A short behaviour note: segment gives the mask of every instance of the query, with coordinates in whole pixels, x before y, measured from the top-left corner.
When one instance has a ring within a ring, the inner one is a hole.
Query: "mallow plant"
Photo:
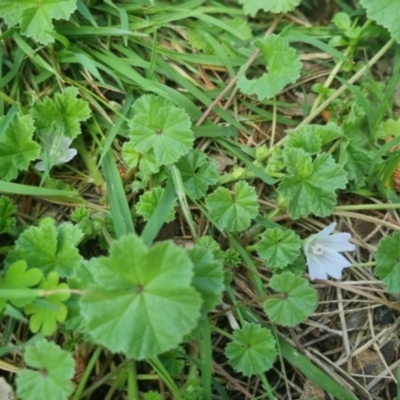
[[[46,216],[30,226],[18,230],[15,205],[12,197],[0,196],[0,233],[16,240],[2,250],[4,257],[0,285],[0,308],[3,318],[26,324],[30,339],[7,351],[22,351],[24,364],[16,376],[17,396],[23,400],[81,399],[93,367],[103,351],[122,355],[126,369],[118,378],[128,381],[128,398],[139,399],[136,361],[146,362],[161,378],[174,398],[212,399],[212,387],[227,396],[211,375],[212,332],[225,336],[224,358],[235,371],[246,376],[258,375],[266,388],[265,372],[280,362],[281,353],[290,346],[276,331],[281,327],[295,327],[310,318],[319,305],[314,280],[345,279],[352,266],[350,255],[357,248],[346,227],[336,232],[335,212],[340,191],[349,191],[362,195],[376,190],[394,197],[390,184],[384,192],[374,180],[374,176],[388,177],[393,170],[392,156],[377,150],[390,135],[386,121],[366,140],[355,135],[369,120],[368,110],[353,101],[348,107],[342,121],[323,124],[302,123],[296,128],[286,130],[284,139],[270,146],[246,147],[219,133],[213,140],[214,148],[207,154],[196,147],[196,136],[189,101],[186,108],[173,96],[149,85],[148,91],[115,113],[113,123],[98,120],[79,90],[72,86],[42,97],[25,109],[14,109],[0,119],[0,188],[22,188],[14,183],[25,171],[42,176],[45,185],[50,173],[59,167],[79,173],[73,163],[89,163],[82,131],[109,129],[120,143],[114,147],[105,137],[93,139],[101,150],[100,165],[107,184],[99,207],[76,195],[71,221],[60,221]],[[248,78],[246,67],[239,68],[236,82],[238,91],[261,101],[275,98],[284,87],[299,80],[302,66],[299,56],[285,35],[269,35],[255,40],[251,45],[265,63],[266,71],[258,78]],[[53,43],[56,36],[51,19],[68,19],[75,9],[76,1],[68,0],[59,9],[43,2],[47,14],[40,14],[48,29],[39,31],[26,22],[38,5],[6,1],[0,6],[7,24],[43,44]],[[375,273],[392,293],[400,293],[400,234],[396,233],[380,241],[376,255]],[[239,267],[245,267],[256,290],[263,312],[262,318],[237,299],[232,288],[232,276]],[[384,11],[371,0],[361,0],[369,16],[387,28],[400,41],[390,15],[400,10],[393,0]],[[289,12],[301,2],[288,1],[244,1],[244,13],[254,15],[260,9],[274,13]],[[177,221],[191,234],[190,244],[183,246],[172,240],[155,240],[164,222]],[[76,363],[71,348],[75,342],[86,342],[93,350],[89,364],[80,380],[74,380]],[[236,322],[230,333],[220,329],[210,313],[221,307],[223,297],[232,307],[229,311]],[[234,155],[241,165],[221,174],[212,153],[222,148]],[[324,227],[314,235],[301,229],[295,222],[311,216],[319,219]],[[353,395],[324,374],[328,391],[345,399],[354,399]],[[179,357],[192,362],[187,380],[178,386],[173,377],[183,371]],[[98,253],[83,258],[83,251],[88,240],[97,240]],[[259,183],[263,184],[274,208],[269,210],[260,199]],[[118,173],[115,158],[125,167],[131,179],[125,182]],[[294,224],[275,223],[283,214]],[[222,249],[215,238],[223,236],[228,244]],[[377,209],[377,204],[363,204],[360,209]],[[398,208],[399,204],[383,204],[382,208]],[[58,332],[65,340],[51,341]],[[80,12],[85,15],[86,10],[79,1]],[[260,279],[261,270],[269,272]],[[122,150],[116,158],[114,149]],[[354,90],[361,97],[362,89]]]

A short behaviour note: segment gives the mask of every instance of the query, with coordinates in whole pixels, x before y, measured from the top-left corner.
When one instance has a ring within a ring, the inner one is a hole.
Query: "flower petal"
[[[324,263],[322,263],[319,257],[309,254],[308,254],[306,258],[307,258],[307,263],[309,271],[310,278],[311,280],[318,279],[327,279],[328,277],[325,267]]]
[[[324,251],[323,255],[321,255],[321,261],[325,266],[326,271],[328,275],[337,279],[340,279],[342,274],[342,270],[347,267],[351,266],[351,264],[345,257],[338,253],[334,251],[328,250]]]
[[[45,166],[43,161],[40,161],[36,163],[35,166],[36,169],[43,172],[44,170],[45,172]]]
[[[352,236],[348,233],[338,233],[325,238],[324,238],[318,242],[325,248],[328,248],[337,252],[347,251],[351,251],[355,250],[355,245],[349,242],[350,237]]]
[[[68,150],[65,154],[63,154],[62,160],[58,161],[61,162],[67,162],[69,161],[76,156],[77,152],[77,150],[73,148],[69,149]]]
[[[334,222],[319,232],[314,236],[314,239],[318,239],[318,241],[323,238],[327,237],[332,233],[338,223]]]

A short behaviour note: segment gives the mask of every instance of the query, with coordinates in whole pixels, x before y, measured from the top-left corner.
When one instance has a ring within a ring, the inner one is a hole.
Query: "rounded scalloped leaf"
[[[83,234],[79,227],[68,222],[64,222],[56,227],[54,219],[50,218],[45,218],[40,221],[39,226],[32,226],[25,230],[19,237],[13,250],[10,251],[6,259],[6,266],[18,260],[23,259],[27,262],[29,268],[37,268],[46,273],[50,271],[56,271],[62,277],[69,276],[82,260],[77,247],[83,236]]]
[[[314,160],[302,149],[290,148],[285,150],[284,155],[284,159],[289,173],[285,177],[279,185],[278,192],[283,198],[288,200],[288,209],[290,216],[294,219],[305,217],[313,213],[314,215],[323,217],[331,214],[336,204],[337,196],[335,192],[338,189],[344,189],[348,181],[347,175],[342,166],[337,164],[331,155],[327,153],[321,153]]]
[[[185,250],[171,242],[158,243],[149,250],[141,239],[133,235],[127,235],[112,244],[109,257],[99,258],[89,265],[96,284],[89,286],[80,302],[81,312],[86,323],[87,332],[96,343],[103,345],[113,352],[124,352],[128,357],[139,359],[153,357],[174,348],[196,327],[202,305],[201,296],[191,284],[193,277],[193,265]]]
[[[225,287],[224,282],[224,275],[222,267],[222,262],[214,259],[212,250],[201,246],[196,246],[188,251],[188,254],[194,266],[194,276],[192,284],[198,292],[202,295],[203,301],[202,311],[206,313],[210,311],[221,302],[222,293]]]
[[[178,161],[179,158],[189,152],[193,145],[194,135],[191,129],[191,122],[188,114],[169,100],[155,95],[143,95],[133,105],[134,116],[129,124],[130,129],[129,133],[130,141],[138,152],[142,154],[146,153],[150,151],[154,153],[158,165],[168,165]]]
[[[270,286],[274,291],[282,294],[282,297],[274,297],[269,299],[264,302],[264,310],[268,316],[271,322],[285,326],[294,326],[306,320],[314,311],[318,303],[318,295],[316,290],[311,286],[307,280],[290,272],[283,272],[282,274],[274,275],[270,282]]]
[[[250,376],[256,374],[260,374],[268,370],[272,367],[277,355],[276,342],[270,330],[266,329],[255,323],[248,323],[241,329],[235,330],[232,337],[232,341],[225,347],[225,354],[228,359],[229,364],[237,371],[246,376]]]
[[[374,20],[379,24],[385,26],[391,34],[396,40],[396,41],[400,43],[400,26],[399,22],[400,8],[400,2],[397,0],[360,0],[361,5],[366,9],[368,17]]]
[[[280,13],[286,13],[291,11],[300,4],[300,0],[239,0],[239,4],[243,4],[243,7],[245,14],[250,14],[253,18],[259,10],[264,10],[265,12]]]
[[[194,150],[189,152],[188,154],[180,159],[176,165],[181,174],[184,187],[193,199],[198,199],[206,195],[209,186],[217,184],[219,176],[217,164],[208,157],[201,151]]]
[[[251,219],[257,216],[259,207],[257,200],[257,195],[255,189],[249,185],[246,181],[240,181],[235,184],[233,196],[227,188],[220,187],[208,196],[206,200],[206,205],[212,219],[218,228],[222,230],[224,229],[229,232],[240,232],[250,227]]]
[[[56,399],[63,400],[67,400],[75,387],[71,381],[74,375],[75,369],[75,363],[71,353],[63,350],[59,346],[45,340],[41,340],[33,346],[27,346],[24,356],[25,363],[33,369],[24,369],[18,373],[16,380],[17,386],[17,395],[22,400],[52,400]]]
[[[239,69],[237,86],[242,93],[249,95],[257,95],[258,99],[261,100],[272,98],[282,90],[287,84],[295,83],[300,76],[302,65],[295,50],[291,48],[288,41],[282,37],[274,35],[270,35],[262,40],[259,39],[254,42],[255,46],[260,49],[267,65],[268,73],[265,73],[260,77],[256,79],[247,79],[244,68]]]
[[[374,271],[376,276],[384,282],[388,290],[395,293],[400,293],[400,233],[398,232],[391,236],[383,239],[379,242],[376,254],[376,261],[377,265]]]
[[[145,221],[149,220],[154,212],[164,193],[165,189],[161,187],[155,187],[148,191],[147,191],[141,195],[139,201],[135,204],[136,210],[138,215],[142,216]],[[175,218],[175,212],[174,208],[176,204],[176,200],[165,217],[164,222],[172,222]]]
[[[37,1],[26,1],[2,0],[0,8],[2,17],[10,27],[19,23],[21,27],[21,33],[27,37],[31,37],[35,40],[44,45],[55,42],[55,36],[51,33],[55,33],[52,19],[63,19],[68,20],[70,16],[75,10],[77,6],[75,0],[50,1],[48,0],[36,2]]]
[[[268,229],[263,233],[259,242],[257,243],[256,248],[258,253],[266,262],[266,266],[272,269],[285,267],[296,259],[300,255],[301,239],[291,230],[285,230],[278,228],[271,228],[273,229]]]
[[[32,140],[33,134],[35,130],[34,119],[29,115],[24,115],[17,113],[12,119],[7,128],[0,138],[0,179],[8,181],[15,179],[18,175],[19,171],[28,169],[31,161],[38,158],[40,154],[40,146],[36,142]],[[2,124],[5,117],[0,117],[0,124]]]

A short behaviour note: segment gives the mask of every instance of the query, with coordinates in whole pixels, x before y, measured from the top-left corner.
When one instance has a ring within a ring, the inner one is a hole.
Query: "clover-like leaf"
[[[197,291],[201,294],[203,301],[202,312],[207,313],[220,303],[223,291],[225,287],[224,282],[224,275],[221,262],[214,259],[212,251],[200,246],[196,246],[188,251],[188,254],[194,266],[194,275],[192,284]]]
[[[45,291],[52,290],[58,290],[61,292],[47,296],[46,300],[37,300],[24,308],[26,314],[30,315],[29,326],[32,332],[35,333],[40,330],[44,335],[52,335],[57,329],[57,322],[63,322],[67,316],[67,308],[64,303],[69,299],[70,293],[64,291],[70,287],[65,283],[59,283],[59,275],[53,271],[47,277],[43,279],[38,288]]]
[[[194,139],[194,135],[191,129],[191,123],[189,115],[182,109],[177,107],[170,101],[164,98],[154,95],[144,95],[137,100],[133,106],[134,116],[130,122],[130,131],[129,133],[130,141],[138,152],[142,154],[146,153],[150,151],[154,153],[156,161],[159,165],[168,165],[178,161],[179,158],[189,152],[192,147]]]
[[[326,216],[331,214],[336,204],[336,195],[335,191],[340,188],[343,189],[346,187],[347,179],[346,173],[341,166],[337,165],[331,155],[324,153],[318,155],[313,162],[311,157],[301,149],[287,149],[284,154],[285,162],[287,166],[289,175],[283,179],[278,188],[278,192],[288,201],[288,210],[292,218],[306,217],[312,213],[317,216]]]
[[[80,122],[88,119],[91,114],[88,102],[77,98],[79,92],[77,88],[73,87],[67,87],[62,92],[56,94],[53,99],[49,97],[45,97],[43,101],[34,103],[30,113],[35,119],[35,123],[37,127],[43,135],[51,135],[54,131],[68,138],[73,139],[78,136],[81,132]]]
[[[279,268],[283,268],[294,261],[300,254],[301,240],[292,230],[287,230],[285,231],[279,228],[271,228],[273,229],[268,229],[263,233],[259,242],[257,243],[256,248],[258,253],[266,262],[267,267],[272,269]]]
[[[152,357],[176,347],[182,340],[197,324],[202,304],[201,296],[191,284],[193,277],[193,265],[184,249],[171,242],[158,243],[149,250],[141,239],[133,235],[127,235],[114,242],[111,247],[109,257],[98,258],[91,264],[95,284],[89,285],[86,295],[81,298],[81,312],[86,322],[87,331],[95,343],[103,345],[113,352],[123,352],[129,357],[140,359]]]
[[[400,31],[398,21],[398,15],[400,15],[400,4],[398,0],[382,0],[378,1],[370,0],[360,0],[361,5],[366,9],[368,17],[374,20],[379,24],[387,28],[394,38],[400,43]]]
[[[257,217],[258,209],[257,196],[254,188],[248,185],[248,183],[244,181],[238,181],[234,188],[234,194],[232,195],[230,191],[224,187],[220,187],[208,196],[206,200],[207,209],[208,209],[211,217],[219,229],[223,230],[224,229],[229,232],[240,232],[250,227],[251,219]]]
[[[21,370],[18,374],[16,379],[17,387],[17,395],[22,400],[67,400],[72,392],[74,387],[72,380],[75,370],[75,362],[70,352],[63,350],[55,344],[43,339],[35,344],[27,346],[24,355],[24,361],[31,368]]]
[[[165,189],[161,187],[155,187],[141,195],[139,200],[136,204],[136,211],[146,222],[150,219],[161,199],[165,191]],[[175,212],[174,208],[176,205],[176,199],[167,214],[164,221],[169,223],[175,219]]]
[[[282,294],[282,297],[274,297],[269,299],[264,302],[264,310],[268,316],[271,322],[285,326],[294,326],[304,321],[313,313],[317,306],[318,302],[318,296],[317,292],[310,284],[307,280],[300,276],[297,276],[290,272],[285,272],[273,276],[270,282],[270,287],[276,292]]]
[[[218,171],[218,165],[213,161],[211,161],[202,151],[193,150],[179,160],[177,166],[180,171],[185,189],[193,199],[198,199],[204,196],[210,186],[216,184],[218,181],[219,176]]]
[[[0,4],[0,14],[5,20],[8,26],[10,27],[19,23],[21,27],[21,33],[26,36],[30,37],[42,44],[48,44],[55,41],[55,30],[51,19],[63,19],[68,20],[70,16],[76,9],[76,0],[43,0],[39,1],[27,0],[3,0]]]
[[[5,196],[1,195],[3,196],[0,196],[0,233],[4,233],[5,232],[9,229],[15,226],[16,222],[16,218],[13,216],[15,213],[17,208],[9,197]]]
[[[259,10],[264,10],[265,12],[280,13],[286,13],[291,11],[300,4],[300,0],[239,0],[239,4],[243,4],[243,7],[245,14],[250,14],[253,18]]]
[[[400,293],[400,233],[396,232],[391,236],[384,238],[379,242],[375,258],[377,265],[374,271],[376,276],[384,282],[389,292]]]
[[[18,113],[11,121],[7,129],[0,138],[0,178],[9,181],[16,178],[20,170],[27,170],[31,161],[39,157],[40,151],[40,147],[32,138],[35,128],[33,119],[28,115],[24,116]],[[0,125],[4,118],[5,117],[0,117]]]
[[[255,323],[249,323],[244,325],[242,329],[235,330],[233,334],[232,341],[225,347],[225,354],[228,359],[229,364],[237,371],[246,376],[250,376],[256,374],[260,374],[272,368],[274,362],[277,356],[276,342],[270,330],[266,329]]]
[[[258,39],[254,42],[256,47],[260,49],[263,56],[267,64],[268,72],[256,79],[247,79],[245,75],[245,67],[241,67],[238,74],[238,80],[237,85],[241,92],[248,95],[256,94],[259,100],[271,98],[277,94],[287,85],[291,83],[295,83],[300,76],[302,65],[295,50],[289,46],[289,42],[285,38],[275,35],[271,35],[262,40]]]
[[[1,312],[7,303],[7,300],[16,307],[23,307],[33,301],[37,295],[34,291],[28,292],[25,289],[38,285],[42,278],[42,272],[38,269],[34,268],[27,270],[27,265],[25,261],[19,260],[12,264],[7,270],[4,277],[1,278],[0,283],[0,292],[5,289],[7,291],[12,290],[14,293],[12,297],[7,298],[2,296],[0,299],[0,310]]]
[[[38,227],[32,226],[25,230],[20,236],[16,242],[14,249],[10,251],[6,259],[6,264],[8,265],[18,260],[22,259],[26,261],[29,268],[37,268],[46,273],[54,270],[62,277],[70,275],[75,267],[79,265],[82,259],[76,246],[82,238],[83,234],[79,227],[75,226],[70,223],[62,223],[55,228],[55,221],[50,218],[45,218],[40,223]]]

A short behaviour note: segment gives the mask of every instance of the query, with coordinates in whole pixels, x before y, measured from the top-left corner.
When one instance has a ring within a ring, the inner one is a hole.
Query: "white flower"
[[[68,147],[72,144],[72,139],[66,137],[56,133],[52,133],[44,137],[43,141],[42,160],[35,164],[36,169],[40,171],[45,171],[45,160],[46,160],[50,168],[55,165],[56,165],[70,161],[77,153],[76,149],[71,149]]]
[[[306,256],[311,280],[318,279],[327,279],[328,275],[339,280],[341,278],[343,269],[350,266],[352,264],[342,255],[338,252],[349,251],[353,251],[356,247],[349,242],[351,235],[348,233],[339,233],[331,235],[337,224],[334,222],[318,233],[309,237],[304,243],[304,251]]]

